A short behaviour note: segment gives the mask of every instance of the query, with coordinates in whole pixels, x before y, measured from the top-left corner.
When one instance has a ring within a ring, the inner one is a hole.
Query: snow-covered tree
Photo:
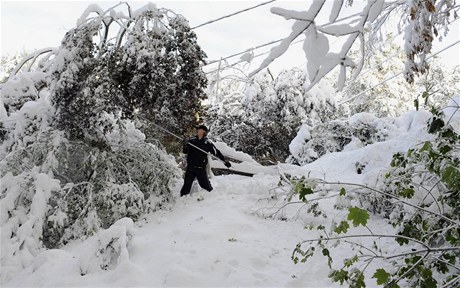
[[[397,77],[386,82],[384,81],[395,75],[399,74],[404,67],[404,53],[396,43],[391,42],[392,38],[390,34],[384,43],[390,43],[383,46],[380,51],[375,51],[372,57],[366,59],[364,65],[365,71],[354,80],[348,79],[346,88],[342,91],[341,95],[343,99],[342,102],[349,106],[350,115],[362,112],[374,113],[377,117],[384,117],[389,116],[396,117],[414,107],[413,102],[415,98],[415,88],[409,84],[401,77]]]
[[[329,272],[328,276],[335,282],[353,287],[365,287],[371,280],[384,287],[458,287],[460,276],[458,267],[460,252],[459,216],[460,208],[460,176],[459,163],[460,117],[459,110],[460,96],[452,97],[447,109],[433,109],[431,116],[427,111],[411,113],[418,116],[411,119],[407,127],[419,125],[425,121],[427,128],[417,129],[419,133],[432,133],[429,137],[406,151],[393,154],[390,168],[383,173],[371,173],[366,180],[367,185],[306,177],[292,179],[284,178],[305,204],[312,205],[309,196],[318,192],[337,191],[333,197],[338,197],[335,216],[330,227],[326,228],[324,224],[312,224],[311,228],[318,231],[320,236],[300,242],[295,248],[292,258],[295,263],[304,262],[320,253],[328,259]],[[395,230],[371,229],[369,223],[372,217],[383,217]],[[337,252],[344,249],[353,252],[345,257],[337,257]],[[393,246],[383,239],[394,241],[397,246]],[[310,209],[314,216],[322,215],[314,210]],[[361,225],[366,229],[355,229]]]
[[[196,121],[196,114],[200,114],[206,80],[200,66],[205,55],[197,44],[196,37],[183,17],[150,4],[134,12],[124,3],[105,11],[96,5],[89,6],[75,27],[66,34],[59,48],[39,50],[23,59],[12,72],[7,81],[1,84],[0,113],[3,132],[0,148],[0,191],[2,238],[2,280],[7,279],[32,260],[42,249],[59,247],[71,240],[89,236],[101,229],[107,228],[125,216],[135,220],[143,214],[160,208],[172,200],[171,186],[179,171],[173,157],[167,154],[155,133],[151,133],[149,128],[152,121],[179,134]],[[104,238],[103,249],[112,250],[111,238]],[[121,5],[128,8],[128,15],[115,10]]]
[[[438,58],[432,58],[430,61],[430,67],[424,75],[418,78],[416,82],[410,85],[401,77],[397,77],[404,66],[403,62],[404,54],[400,47],[396,43],[392,42],[392,36],[387,39],[379,50],[374,52],[373,56],[366,59],[364,66],[366,70],[354,80],[348,79],[347,87],[340,93],[342,98],[339,102],[348,106],[350,115],[362,112],[374,113],[377,117],[384,117],[388,116],[397,117],[416,106],[421,108],[424,107],[429,109],[428,105],[443,106],[459,89],[458,83],[459,75],[459,68],[449,69],[442,65]]]
[[[458,91],[460,91],[460,66],[456,66],[452,70],[448,70],[437,58],[430,62],[430,66],[425,74],[416,81],[415,85],[416,91],[415,104],[417,108],[422,107],[428,110],[434,107],[445,107]]]
[[[338,110],[335,103],[333,88],[325,81],[321,82],[316,89],[306,92],[308,81],[304,71],[298,69],[284,70],[274,79],[270,73],[261,73],[257,75],[252,83],[247,83],[237,91],[233,91],[227,95],[218,95],[223,99],[211,106],[209,113],[209,119],[214,137],[227,143],[233,147],[269,162],[285,160],[289,153],[288,146],[290,142],[294,137],[301,123],[317,123],[336,117]],[[221,92],[228,91],[225,87],[226,82],[220,84]],[[232,82],[228,83],[234,87],[238,87]],[[211,102],[214,97],[210,97]]]
[[[364,113],[357,113],[347,119],[334,119],[330,121],[321,122],[311,126],[307,124],[303,124],[300,128],[296,136],[289,145],[290,151],[289,162],[294,164],[303,165],[314,161],[324,155],[329,153],[342,151],[347,148],[347,144],[352,149],[385,140],[392,125],[392,120],[384,118],[377,118],[374,114],[362,112]]]
[[[52,99],[58,109],[58,126],[70,132],[72,137],[78,139],[86,135],[97,139],[99,126],[103,126],[103,131],[111,129],[100,117],[101,112],[118,112],[123,117],[139,117],[157,124],[178,134],[182,134],[197,121],[196,114],[202,113],[201,102],[205,97],[204,89],[206,85],[206,79],[200,67],[205,56],[196,41],[196,35],[190,29],[187,22],[183,17],[166,10],[157,9],[153,7],[134,14],[131,18],[111,15],[91,7],[86,13],[97,12],[99,16],[91,20],[80,19],[80,25],[68,32],[63,41],[63,47],[55,56],[58,60],[51,70],[53,90]],[[107,37],[108,30],[113,25],[118,25],[119,21],[126,24],[120,27],[116,40],[113,44]],[[92,37],[97,33],[105,33],[97,44]]]
[[[271,50],[270,54],[255,71],[249,75],[253,76],[266,67],[275,59],[286,52],[290,44],[303,34],[305,35],[304,48],[310,82],[309,88],[313,87],[322,78],[336,67],[340,67],[337,87],[341,90],[344,86],[347,70],[354,69],[353,79],[357,77],[361,71],[367,57],[374,47],[374,43],[381,41],[382,27],[394,20],[399,20],[398,30],[404,30],[404,37],[405,41],[404,50],[406,57],[404,72],[404,77],[408,83],[413,83],[415,76],[426,73],[428,66],[427,57],[431,51],[432,43],[436,37],[442,38],[444,34],[448,32],[448,23],[458,17],[457,13],[460,7],[455,0],[426,0],[392,1],[371,0],[366,3],[361,12],[353,15],[347,15],[347,6],[353,5],[353,0],[346,1],[342,0],[332,2],[332,6],[327,5],[327,0],[312,1],[307,11],[294,11],[276,7],[272,8],[271,12],[283,17],[287,20],[294,20],[291,33],[276,47]],[[331,51],[328,36],[336,37],[343,40],[339,51]],[[319,16],[325,9],[330,9],[330,15],[326,23]],[[360,47],[359,57],[355,58],[350,53],[355,45]],[[367,29],[371,33],[364,33]]]
[[[21,52],[10,55],[8,54],[0,57],[0,83],[2,83],[6,82],[8,78],[11,73],[20,62],[23,58],[29,54],[31,54],[26,51]]]

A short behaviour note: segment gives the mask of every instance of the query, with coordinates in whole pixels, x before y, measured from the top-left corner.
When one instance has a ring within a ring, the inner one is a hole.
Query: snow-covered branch
[[[357,77],[361,71],[366,55],[374,49],[372,44],[378,40],[377,33],[381,33],[382,27],[396,14],[401,14],[401,21],[405,26],[405,37],[406,41],[405,48],[407,58],[404,73],[406,80],[411,84],[414,80],[414,75],[425,73],[427,68],[426,57],[431,51],[431,46],[440,26],[447,24],[451,17],[456,18],[459,7],[455,5],[455,1],[440,1],[435,5],[433,0],[427,1],[422,0],[404,1],[390,1],[370,0],[359,15],[352,17],[348,23],[339,24],[338,17],[344,10],[345,1],[334,1],[329,18],[330,23],[322,24],[318,18],[318,14],[324,7],[325,1],[313,1],[308,11],[292,11],[280,8],[271,8],[272,13],[283,17],[287,20],[296,20],[293,24],[291,34],[284,38],[278,46],[273,48],[268,56],[257,69],[250,73],[250,78],[265,68],[277,58],[284,54],[295,39],[302,34],[305,34],[304,49],[307,60],[307,67],[310,81],[309,90],[336,67],[341,65],[337,86],[339,91],[343,88],[345,75],[349,67],[354,69],[353,80]],[[339,52],[329,51],[329,41],[327,36],[346,37]],[[360,44],[359,65],[350,56],[351,50],[358,40]],[[370,32],[364,37],[364,31]]]

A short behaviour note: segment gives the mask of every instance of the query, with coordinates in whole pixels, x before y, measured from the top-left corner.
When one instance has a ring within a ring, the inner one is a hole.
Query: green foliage
[[[182,16],[173,14],[169,11],[155,9],[140,14],[133,20],[133,25],[119,28],[121,37],[115,44],[107,39],[102,39],[100,43],[94,43],[93,34],[104,34],[104,30],[109,28],[105,25],[101,25],[102,17],[91,19],[68,32],[55,58],[65,60],[59,65],[53,65],[51,81],[51,98],[57,110],[56,127],[67,132],[71,140],[84,140],[105,143],[104,134],[113,130],[113,123],[106,118],[105,114],[113,114],[118,118],[136,120],[142,123],[142,127],[148,138],[159,138],[166,147],[177,150],[169,136],[158,135],[157,130],[150,127],[152,122],[177,134],[183,135],[198,121],[197,116],[204,114],[201,102],[205,97],[206,77],[200,67],[206,56],[197,43],[196,36]]]
[[[295,177],[285,173],[285,177],[281,177],[280,181],[280,185],[282,185],[283,181],[287,180],[289,185],[292,187],[293,192],[288,200],[291,200],[294,195],[297,195],[301,201],[302,201],[306,204],[306,208],[308,213],[312,213],[316,217],[320,216],[327,217],[324,213],[319,207],[318,202],[310,202],[307,197],[316,193],[315,189],[317,188],[316,182],[306,178],[302,176],[301,178]],[[321,227],[316,227],[316,229],[321,229]]]
[[[332,270],[330,274],[327,276],[330,278],[335,282],[339,282],[342,286],[344,283],[344,282],[348,282],[349,278],[349,272],[345,270],[341,269],[342,270]]]
[[[309,187],[305,187],[305,183],[301,182],[298,182],[295,184],[294,191],[299,194],[299,199],[305,202],[307,202],[306,196],[314,193],[312,189]]]
[[[322,235],[317,239],[307,240],[297,246],[293,253],[293,259],[309,260],[316,251],[321,251],[323,256],[327,258],[330,271],[329,277],[335,282],[353,287],[365,287],[366,270],[370,263],[377,262],[371,277],[375,279],[377,284],[386,287],[398,287],[404,283],[404,287],[455,287],[460,276],[458,268],[460,253],[460,137],[444,119],[442,113],[434,109],[434,116],[428,124],[428,130],[436,136],[434,140],[426,141],[404,153],[394,153],[389,171],[380,178],[377,187],[368,188],[358,184],[359,189],[350,190],[343,187],[336,187],[338,197],[350,197],[360,202],[361,206],[352,205],[347,207],[336,205],[334,209],[349,209],[342,219],[333,222],[330,231],[312,226]],[[303,178],[291,181],[291,185],[303,202],[308,203],[308,194],[314,194],[322,190],[321,185],[310,186],[305,183],[316,183],[314,179]],[[384,234],[378,231],[371,231],[367,225],[371,212],[378,213],[394,227],[394,233]],[[353,246],[352,256],[344,260],[341,268],[336,267],[332,262],[335,248],[342,247],[346,244]],[[392,239],[401,246],[399,252],[388,251],[380,239]],[[369,234],[352,234],[353,227],[364,226],[369,230]],[[360,241],[353,241],[357,238],[370,238],[374,240],[372,246]],[[312,191],[304,192],[305,187],[310,187]],[[348,191],[360,191],[357,195]],[[366,263],[364,270],[360,263]],[[303,251],[303,245],[309,248]]]
[[[289,156],[289,145],[296,135],[301,122],[320,122],[337,117],[337,107],[331,96],[333,92],[331,86],[324,85],[323,90],[330,90],[330,92],[313,93],[305,91],[305,86],[307,79],[305,72],[299,69],[284,70],[275,78],[268,72],[261,72],[248,83],[236,81],[234,77],[226,77],[214,76],[210,79],[209,92],[212,103],[205,120],[210,124],[213,137],[222,141],[234,148],[252,155],[260,162],[270,164],[283,161]]]
[[[390,279],[391,274],[387,273],[385,269],[381,268],[380,268],[376,270],[372,278],[375,278],[378,285],[383,285],[388,283]]]
[[[351,221],[352,221],[354,227],[361,225],[366,227],[367,221],[369,218],[369,214],[366,210],[358,208],[359,207],[350,207],[349,209],[349,213],[347,219]]]
[[[350,226],[348,222],[346,221],[341,221],[339,225],[334,228],[334,232],[338,234],[344,233],[348,233],[347,232]]]

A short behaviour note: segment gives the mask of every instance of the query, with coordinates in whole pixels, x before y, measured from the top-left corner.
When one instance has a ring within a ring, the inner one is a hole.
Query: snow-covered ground
[[[316,287],[332,285],[328,279],[325,263],[314,265],[295,265],[290,258],[295,245],[307,236],[303,221],[286,221],[267,219],[259,216],[258,209],[273,207],[269,192],[276,184],[278,176],[257,175],[252,178],[242,176],[230,175],[216,177],[211,180],[215,188],[211,193],[197,188],[191,195],[177,199],[171,210],[159,211],[136,224],[128,251],[129,255],[128,259],[121,260],[112,270],[94,272],[81,276],[81,268],[86,249],[91,249],[92,238],[80,243],[73,243],[62,250],[51,250],[43,253],[28,267],[6,284],[6,286],[40,286],[44,287],[81,286],[193,286],[204,287],[227,286],[307,286]],[[175,191],[179,193],[180,186]]]
[[[277,187],[279,176],[260,172],[253,177],[231,175],[212,177],[214,189],[211,193],[194,186],[191,196],[180,197],[167,209],[156,212],[135,223],[126,218],[119,221],[112,227],[86,240],[73,242],[62,248],[43,252],[27,267],[6,282],[3,286],[77,287],[99,286],[109,287],[126,286],[193,286],[197,287],[236,286],[260,286],[336,287],[327,276],[329,270],[325,257],[318,256],[304,264],[294,264],[290,257],[296,244],[305,239],[317,237],[317,233],[303,228],[308,224],[322,220],[309,215],[299,205],[290,205],[278,212],[276,217],[269,217],[286,203]],[[322,178],[347,182],[364,183],[387,168],[394,152],[403,151],[430,136],[425,132],[427,113],[411,112],[393,122],[394,126],[388,140],[363,147],[351,143],[343,152],[329,154],[310,164],[300,167],[285,164],[278,167],[284,172]],[[121,255],[116,259],[104,259],[108,264],[106,270],[102,270],[98,259],[99,247],[108,239],[112,239],[118,234],[119,247],[129,247],[115,253]],[[336,200],[325,197],[322,207],[328,213],[335,213],[332,207]],[[370,228],[387,229],[383,220],[375,218],[369,224]],[[355,162],[367,163],[362,174],[356,174]],[[173,190],[177,197],[182,183],[178,181]],[[342,251],[335,256],[346,256],[349,251]],[[376,283],[367,283],[371,287]],[[333,214],[328,219],[338,216]]]

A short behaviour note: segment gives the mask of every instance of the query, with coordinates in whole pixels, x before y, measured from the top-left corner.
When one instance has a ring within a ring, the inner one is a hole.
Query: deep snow
[[[259,173],[253,177],[230,175],[213,177],[211,181],[215,189],[210,193],[194,185],[191,196],[178,197],[182,181],[178,181],[173,190],[177,200],[167,209],[158,211],[135,223],[125,217],[111,227],[86,240],[73,242],[61,249],[49,250],[38,255],[31,264],[7,281],[4,286],[78,287],[97,286],[111,287],[124,286],[193,286],[197,287],[236,286],[261,286],[333,287],[338,285],[329,281],[326,259],[319,255],[304,264],[294,264],[290,257],[298,241],[318,237],[317,232],[304,229],[306,225],[323,221],[327,225],[341,213],[331,209],[337,200],[328,196],[327,191],[314,197],[324,198],[321,208],[328,214],[328,219],[316,218],[306,212],[301,203],[284,206],[285,193],[278,187],[279,175]],[[426,133],[426,122],[430,113],[413,111],[390,121],[387,140],[362,147],[352,141],[343,152],[327,154],[316,161],[301,167],[285,164],[271,167],[272,171],[276,168],[282,172],[344,182],[365,183],[373,180],[388,167],[393,153],[405,150],[433,136]],[[120,256],[105,270],[100,269],[98,260],[94,256],[103,242],[113,238],[117,238],[123,248],[119,252]],[[381,232],[392,230],[381,218],[373,217],[368,226]],[[245,156],[226,148],[224,144],[217,144],[222,151],[244,160]],[[366,163],[362,174],[356,174],[355,162]],[[246,159],[247,165],[257,173],[257,164]],[[350,251],[343,249],[334,255],[344,258]],[[376,286],[369,276],[368,287]],[[129,241],[128,234],[133,236]]]
[[[136,224],[129,250],[129,259],[123,260],[113,270],[94,272],[81,277],[80,264],[91,239],[78,243],[73,243],[62,250],[49,250],[37,257],[32,264],[9,282],[5,286],[43,286],[47,287],[80,286],[193,286],[204,287],[227,286],[308,286],[315,287],[326,286],[331,287],[323,261],[304,265],[295,265],[290,258],[293,249],[297,243],[306,237],[303,221],[285,221],[260,218],[257,210],[261,208],[269,208],[273,206],[269,190],[275,187],[278,177],[267,175],[257,175],[252,178],[242,176],[228,175],[215,177],[211,180],[215,188],[211,193],[196,187],[190,196],[178,198],[172,210],[164,210],[153,214]],[[174,192],[179,193],[180,181]]]

